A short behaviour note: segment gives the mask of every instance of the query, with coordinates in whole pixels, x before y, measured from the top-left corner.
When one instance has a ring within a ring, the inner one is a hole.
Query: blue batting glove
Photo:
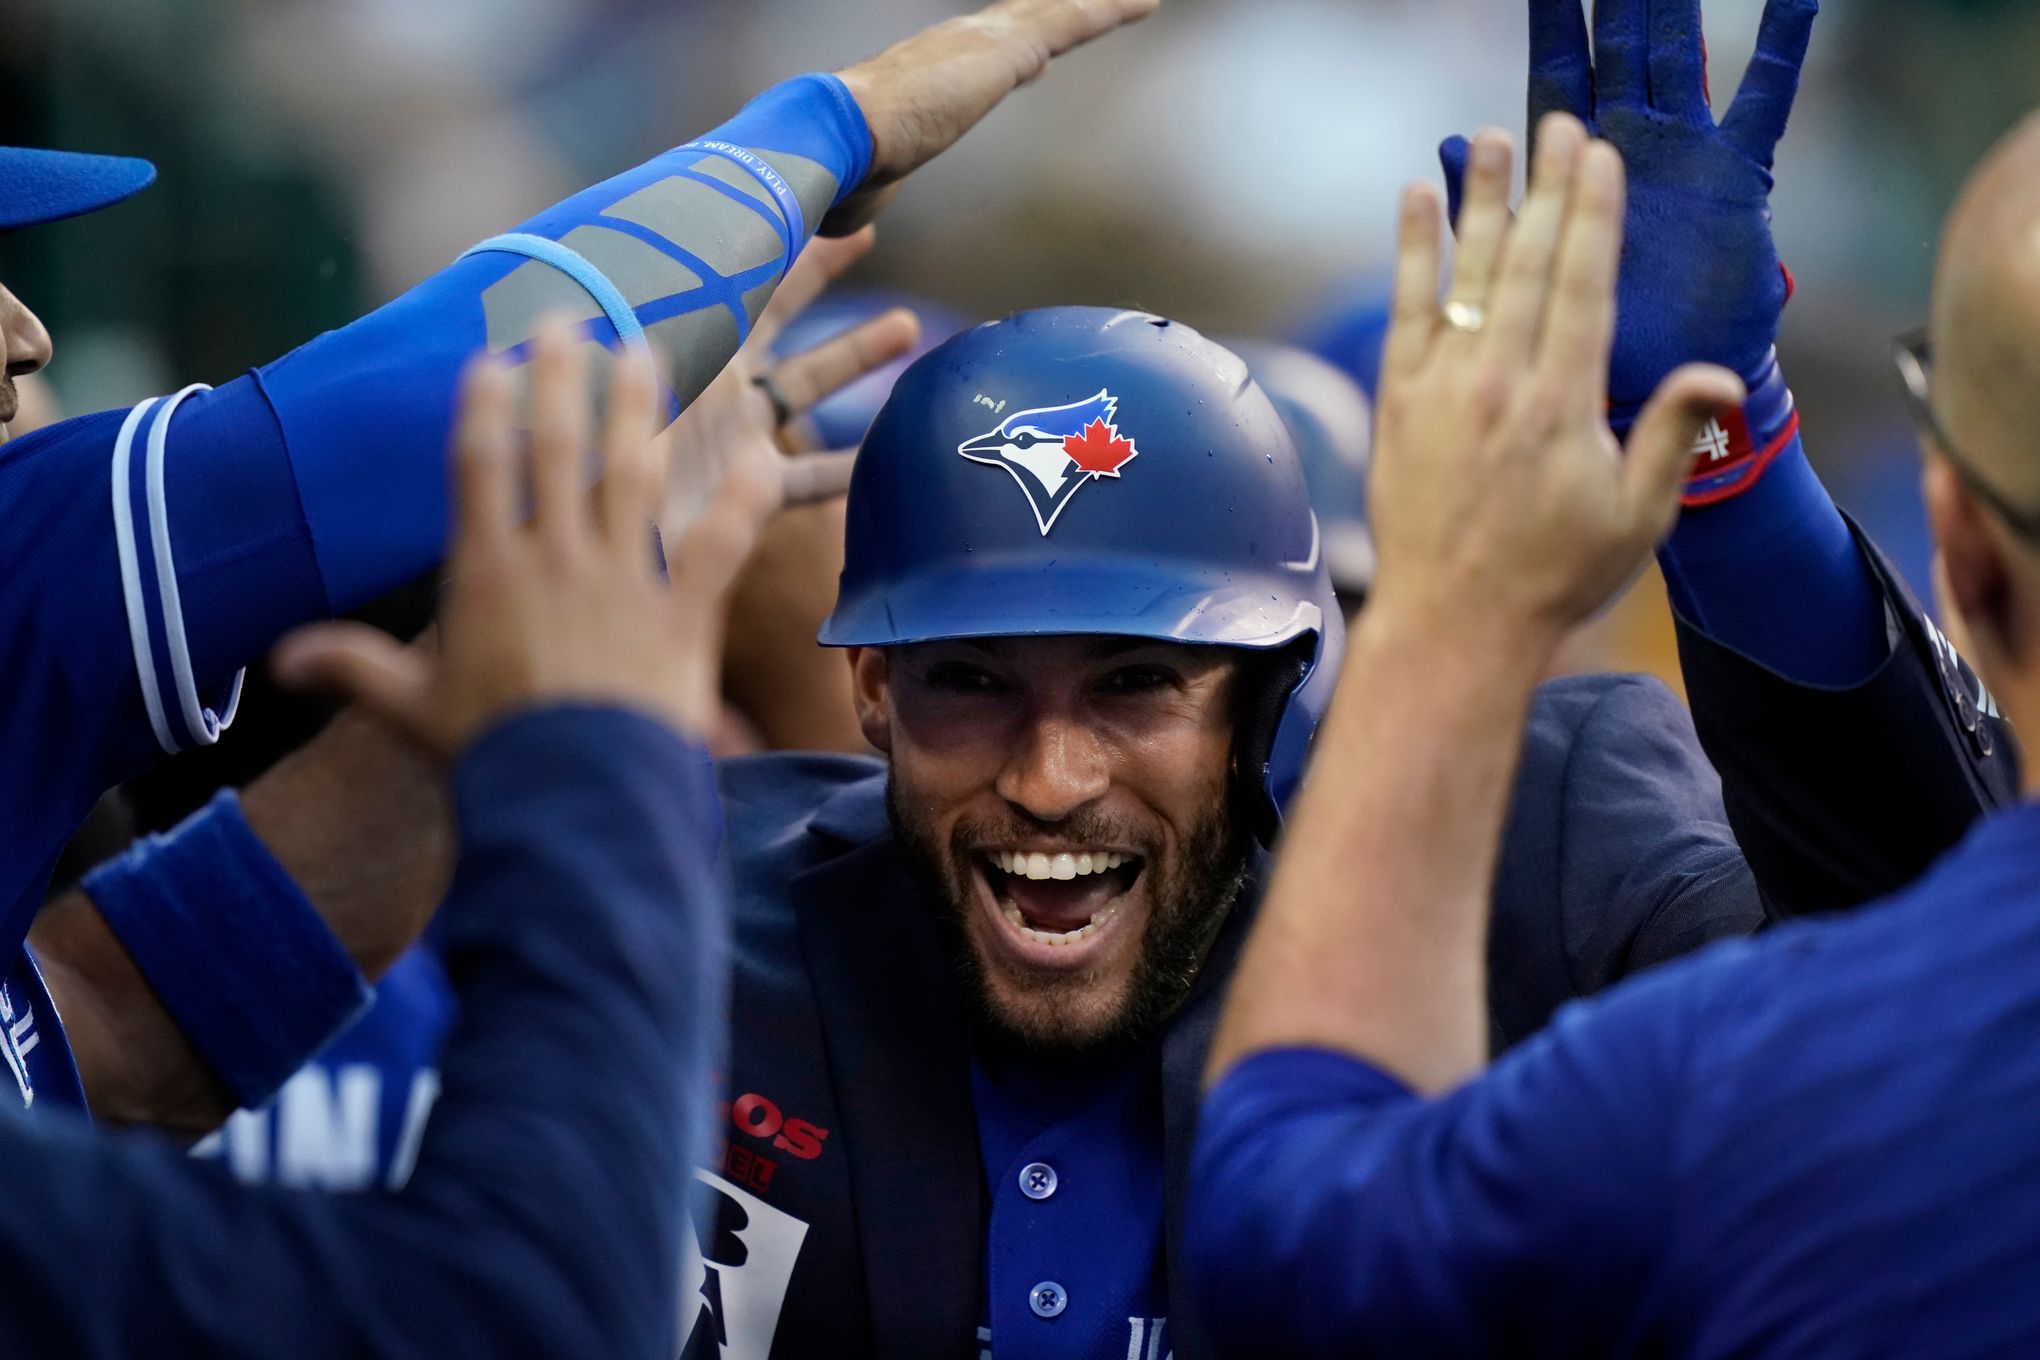
[[[1547,112],[1570,112],[1620,151],[1627,167],[1629,192],[1609,388],[1611,426],[1624,434],[1660,381],[1683,364],[1704,360],[1742,375],[1752,394],[1740,418],[1726,418],[1701,441],[1687,503],[1707,504],[1746,489],[1797,431],[1797,416],[1776,362],[1777,324],[1791,287],[1772,240],[1770,198],[1775,149],[1787,128],[1818,0],[1767,0],[1756,51],[1735,102],[1717,124],[1710,107],[1700,0],[1595,0],[1592,41],[1580,0],[1529,0],[1531,130]],[[1468,147],[1462,137],[1440,147],[1455,220]]]

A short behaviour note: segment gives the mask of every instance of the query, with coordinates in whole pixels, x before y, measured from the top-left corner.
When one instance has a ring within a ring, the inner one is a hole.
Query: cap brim
[[[840,603],[818,636],[823,646],[878,646],[966,638],[1093,635],[1134,637],[1259,649],[1278,647],[1323,627],[1320,608],[1295,596],[1293,587],[1271,589],[1261,581],[1197,582],[1170,564],[1093,564],[1078,581],[1067,574],[1043,570],[1039,560],[1003,565],[992,563],[906,581],[891,590]]]
[[[146,160],[30,148],[0,147],[0,232],[71,218],[116,204],[139,193],[156,179],[156,168]]]

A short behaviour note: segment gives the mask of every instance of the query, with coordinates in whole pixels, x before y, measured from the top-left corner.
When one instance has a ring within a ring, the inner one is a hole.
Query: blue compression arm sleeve
[[[22,938],[58,848],[96,797],[160,753],[208,742],[231,715],[238,672],[294,623],[353,609],[424,572],[440,559],[448,518],[446,449],[460,369],[483,349],[519,359],[538,316],[563,309],[583,318],[594,342],[639,330],[660,360],[674,412],[728,361],[796,253],[828,209],[865,177],[872,147],[860,110],[834,76],[803,76],[772,88],[713,133],[552,207],[372,314],[218,390],[196,390],[58,424],[0,447],[0,701],[0,961]]]
[[[1206,1096],[1197,1131],[1184,1245],[1191,1286],[1226,1353],[1296,1356],[1625,1354],[1641,1340],[1630,1331],[1665,1249],[1662,1208],[1687,1054],[1681,1028],[1716,990],[1713,981],[1676,968],[1646,975],[1593,1006],[1568,1008],[1548,1029],[1459,1090],[1435,1100],[1421,1099],[1391,1075],[1354,1057],[1318,1050],[1276,1049],[1245,1058]]]
[[[12,1357],[171,1355],[413,1356],[594,1355],[666,1360],[672,1354],[686,1204],[721,1034],[727,926],[712,881],[714,788],[706,755],[652,720],[612,709],[542,711],[512,719],[478,742],[455,774],[462,858],[442,918],[446,965],[462,1009],[443,1062],[443,1091],[405,1191],[354,1196],[236,1186],[221,1166],[192,1160],[158,1139],[100,1136],[75,1118],[0,1115],[0,1154],[11,1183],[0,1223],[0,1353]]]
[[[1703,632],[1799,685],[1848,688],[1866,681],[1889,654],[1886,608],[1881,590],[1841,516],[1808,461],[1796,433],[1760,477],[1739,495],[1716,504],[1687,509],[1659,557],[1674,609]]]

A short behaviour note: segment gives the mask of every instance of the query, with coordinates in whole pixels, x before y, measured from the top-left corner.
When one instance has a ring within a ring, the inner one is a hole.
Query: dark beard
[[[1181,861],[1166,880],[1153,880],[1149,889],[1153,905],[1126,994],[1108,1022],[1083,1029],[1051,1015],[1046,1024],[1022,1026],[1001,1010],[965,923],[976,908],[971,846],[1019,838],[1029,830],[964,819],[957,824],[946,847],[906,807],[896,780],[887,779],[887,812],[911,875],[929,906],[983,1037],[1025,1055],[1088,1058],[1110,1057],[1137,1045],[1156,1033],[1187,995],[1245,880],[1249,849],[1248,833],[1231,800],[1221,793],[1184,840]],[[1075,843],[1127,843],[1106,820],[1080,814],[1057,824],[1056,830]],[[1159,872],[1151,856],[1143,873]]]

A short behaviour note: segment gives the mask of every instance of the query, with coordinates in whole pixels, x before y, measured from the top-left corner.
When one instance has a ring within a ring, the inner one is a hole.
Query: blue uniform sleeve
[[[0,959],[22,937],[57,849],[98,795],[162,752],[208,743],[232,717],[241,669],[294,623],[356,608],[427,571],[441,558],[448,517],[446,448],[460,368],[481,350],[521,359],[538,317],[563,310],[583,319],[589,342],[605,355],[621,336],[641,336],[659,358],[674,413],[722,369],[823,214],[865,176],[872,147],[860,110],[836,78],[812,74],[774,86],[714,132],[562,202],[470,253],[378,311],[218,390],[197,389],[53,426],[0,447],[0,654],[6,657],[0,800]]]
[[[1206,1097],[1197,1134],[1185,1251],[1193,1286],[1228,1354],[1297,1356],[1509,1356],[1631,1353],[1661,1261],[1688,1025],[1702,1010],[1708,977],[1683,967],[1639,980],[1603,1002],[1572,1007],[1547,1031],[1447,1097],[1421,1100],[1392,1076],[1354,1057],[1314,1050],[1273,1050],[1243,1060]]]
[[[235,1185],[226,1171],[145,1136],[102,1137],[74,1118],[0,1117],[0,1154],[11,1183],[0,1217],[0,1352],[9,1356],[248,1355],[336,1356],[595,1355],[666,1359],[673,1345],[689,1168],[700,1159],[710,1072],[720,1053],[727,929],[712,879],[713,786],[706,755],[651,720],[610,709],[538,712],[508,721],[473,748],[456,775],[462,857],[444,913],[443,957],[462,1010],[443,1062],[443,1093],[405,1191],[345,1196]]]

